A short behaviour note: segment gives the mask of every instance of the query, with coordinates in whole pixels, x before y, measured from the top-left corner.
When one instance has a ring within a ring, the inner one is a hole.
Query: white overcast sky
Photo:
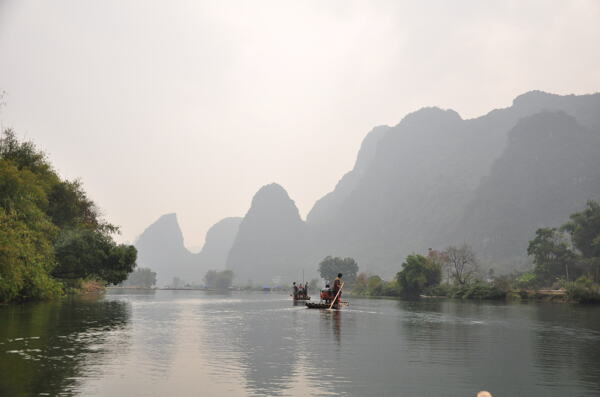
[[[225,216],[244,216],[255,192],[264,184],[278,182],[287,190],[304,217],[317,199],[332,190],[339,178],[351,168],[363,137],[374,125],[395,125],[406,113],[431,105],[455,109],[465,118],[479,116],[494,108],[509,106],[515,95],[534,89],[563,94],[600,92],[600,1],[480,1],[264,1],[0,0],[0,90],[7,91],[0,121],[43,148],[64,178],[81,178],[90,196],[98,203],[109,221],[122,226],[121,241],[131,241],[163,213],[177,212],[187,247],[201,246],[207,228]]]

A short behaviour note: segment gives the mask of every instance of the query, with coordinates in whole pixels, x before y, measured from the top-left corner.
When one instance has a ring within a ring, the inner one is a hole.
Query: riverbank
[[[550,302],[557,303],[584,303],[570,297],[566,289],[550,290],[552,289],[526,290],[513,290],[502,293],[491,294],[487,295],[475,294],[421,294],[419,297],[423,299],[442,299],[465,300],[500,301],[514,302],[521,301]],[[348,297],[357,298],[381,299],[402,300],[407,299],[400,296],[368,295],[348,293]]]
[[[100,295],[106,292],[107,287],[105,282],[97,280],[91,279],[85,279],[83,280],[79,279],[65,283],[65,289],[66,295],[71,296],[79,296],[96,295]]]

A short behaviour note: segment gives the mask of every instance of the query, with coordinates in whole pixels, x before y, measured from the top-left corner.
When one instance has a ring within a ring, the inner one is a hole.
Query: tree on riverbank
[[[593,201],[589,201],[586,208],[583,211],[575,213],[570,216],[570,221],[564,224],[561,229],[566,231],[570,234],[573,245],[580,254],[580,262],[589,276],[597,283],[600,283],[600,203]]]
[[[476,276],[479,269],[478,263],[474,252],[466,243],[459,247],[449,246],[443,253],[443,258],[445,265],[449,270],[449,275],[455,283],[462,286],[468,284],[475,279]]]
[[[371,297],[379,296],[396,297],[400,295],[401,291],[399,287],[396,279],[387,281],[376,275],[369,276],[365,273],[360,273],[352,290],[352,294],[363,296],[373,296]]]
[[[554,228],[541,228],[536,231],[536,237],[529,242],[527,253],[533,257],[533,261],[535,265],[535,274],[539,282],[546,283],[552,283],[556,277],[564,277],[568,282],[571,273],[572,278],[575,274],[575,268],[576,256],[570,247],[570,245],[564,233]]]
[[[79,181],[62,180],[54,170],[43,152],[37,149],[33,143],[19,141],[12,130],[5,129],[0,140],[0,302],[19,300],[44,299],[60,295],[63,291],[64,281],[86,278],[100,279],[107,283],[117,284],[126,279],[134,267],[137,253],[134,247],[115,243],[112,236],[119,229],[101,219],[95,203],[88,198]]]
[[[234,276],[233,271],[229,270],[225,270],[219,272],[215,270],[209,270],[206,274],[204,278],[204,282],[206,287],[210,289],[222,290],[226,290],[230,288],[232,284]]]
[[[397,275],[397,281],[403,296],[412,298],[417,297],[427,288],[440,284],[442,275],[441,265],[421,255],[409,255],[402,265],[403,269]]]
[[[536,277],[542,282],[548,283],[563,277],[566,281],[571,281],[585,275],[596,283],[600,282],[600,203],[593,201],[589,201],[585,209],[570,216],[570,221],[562,225],[560,229],[552,228],[541,228],[536,231],[536,237],[529,242],[528,254],[533,257]]]
[[[600,249],[600,203],[593,201],[589,201],[584,210],[570,215],[570,220],[557,229],[553,228],[541,228],[536,231],[536,237],[529,242],[528,253],[533,259],[535,266],[535,273],[538,283],[558,283],[566,288],[569,298],[581,302],[600,302]]]
[[[157,277],[157,273],[153,271],[149,268],[137,268],[131,273],[129,275],[127,279],[120,284],[123,286],[132,287],[150,288],[156,286]]]
[[[342,273],[344,281],[347,286],[351,286],[355,283],[359,267],[357,263],[354,259],[349,257],[345,258],[328,256],[319,263],[318,270],[322,278],[331,282],[336,278],[338,273]]]

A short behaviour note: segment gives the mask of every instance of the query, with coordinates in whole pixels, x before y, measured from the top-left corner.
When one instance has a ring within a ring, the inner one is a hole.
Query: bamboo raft
[[[343,289],[344,283],[342,283],[337,293],[333,299],[330,303],[322,300],[318,303],[314,302],[306,302],[305,304],[307,308],[312,309],[339,309],[343,306],[348,306],[348,302],[341,301],[341,298],[338,302],[338,297]]]
[[[339,310],[340,309],[344,306],[349,306],[349,302],[345,301],[343,301],[339,303],[341,304],[335,305],[334,303],[333,307],[330,303],[318,302],[306,302],[305,304],[307,308],[314,309],[328,309],[330,308]]]
[[[328,309],[331,305],[327,303],[310,302],[306,302],[305,304],[307,308],[312,309]],[[338,307],[338,305],[333,305],[332,309],[333,308],[337,309]]]

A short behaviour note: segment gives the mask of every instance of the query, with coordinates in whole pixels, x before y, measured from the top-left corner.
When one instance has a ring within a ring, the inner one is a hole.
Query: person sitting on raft
[[[321,290],[320,298],[327,303],[330,303],[331,299],[332,299],[330,286],[331,285],[327,284],[324,289]]]

